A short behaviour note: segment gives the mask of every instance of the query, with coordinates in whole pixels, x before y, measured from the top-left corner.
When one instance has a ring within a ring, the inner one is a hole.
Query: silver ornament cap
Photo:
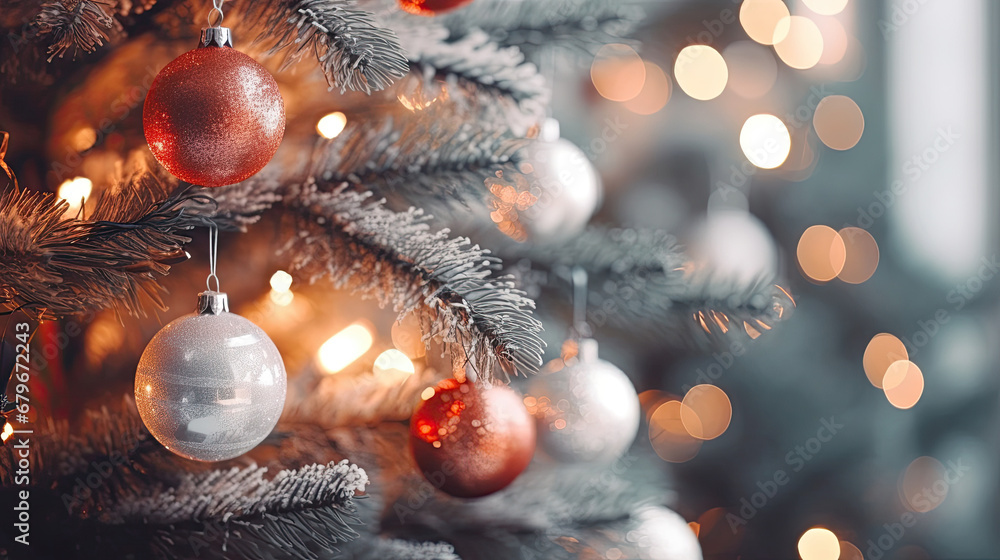
[[[219,47],[233,47],[231,29],[226,27],[211,27],[207,28],[202,28],[201,35],[199,42],[199,48],[203,48],[212,46]]]
[[[229,312],[228,299],[224,292],[206,291],[198,295],[196,312],[176,319],[158,332],[144,350],[137,369],[135,383],[136,404],[143,422],[153,436],[169,450],[186,458],[202,461],[221,461],[242,455],[260,443],[276,425],[284,406],[287,384],[285,368],[279,351],[263,330],[247,319]]]
[[[611,462],[620,456],[630,447],[638,431],[641,416],[640,403],[634,387],[626,374],[612,364],[599,358],[597,340],[585,338],[578,341],[578,351],[575,363],[552,373],[535,376],[528,387],[528,394],[535,399],[536,405],[529,408],[536,416],[539,447],[558,461],[577,463],[596,463]]]

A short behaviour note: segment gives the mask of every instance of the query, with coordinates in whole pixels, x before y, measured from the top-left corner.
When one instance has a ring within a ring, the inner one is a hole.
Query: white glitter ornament
[[[213,228],[210,232],[210,261],[209,290],[199,294],[196,312],[174,320],[156,334],[143,352],[136,372],[135,393],[137,407],[144,424],[153,436],[169,450],[185,458],[202,461],[221,461],[239,456],[253,448],[267,436],[276,424],[283,409],[286,395],[286,371],[279,351],[263,330],[247,319],[229,312],[227,295],[219,291],[215,268],[217,254],[218,232]],[[216,290],[210,289],[213,277],[216,281]]]
[[[553,458],[566,462],[610,462],[622,455],[632,443],[638,431],[640,420],[640,403],[634,387],[626,374],[609,362],[599,359],[597,341],[585,338],[579,341],[578,361],[558,371],[535,376],[529,385],[528,394],[535,399],[535,404],[528,409],[536,415],[538,446]]]
[[[226,293],[208,291],[199,294],[198,312],[178,318],[159,331],[144,350],[138,366],[135,383],[136,403],[142,420],[153,436],[169,450],[188,459],[204,461],[220,461],[239,456],[253,448],[271,432],[282,411],[286,395],[286,373],[280,353],[262,329],[243,317],[229,312]]]

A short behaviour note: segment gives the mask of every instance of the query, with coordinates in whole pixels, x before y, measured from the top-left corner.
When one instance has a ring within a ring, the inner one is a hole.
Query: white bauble
[[[135,384],[136,404],[143,422],[154,437],[169,450],[185,458],[203,461],[221,461],[242,455],[260,443],[273,429],[282,411],[286,395],[286,374],[281,355],[263,330],[245,318],[229,312],[225,293],[205,292],[199,295],[198,312],[181,317],[170,323],[157,333],[144,350],[137,369]]]
[[[565,462],[610,462],[622,455],[633,442],[640,424],[640,404],[634,387],[626,374],[609,362],[599,359],[596,340],[584,339],[579,342],[579,353],[576,362],[559,371],[535,376],[529,385],[528,393],[535,403],[528,408],[536,416],[538,444],[548,455]]]

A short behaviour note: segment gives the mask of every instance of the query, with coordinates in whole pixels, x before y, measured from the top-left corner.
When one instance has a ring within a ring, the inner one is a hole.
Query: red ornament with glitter
[[[260,171],[274,155],[283,137],[285,126],[284,104],[276,81],[266,69],[250,57],[233,49],[228,28],[213,27],[203,30],[199,48],[185,53],[166,66],[155,78],[144,104],[143,121],[146,140],[154,156],[168,171],[182,180],[197,185],[214,187],[232,184],[246,179]]]
[[[410,443],[414,458],[426,478],[445,493],[458,497],[469,498],[485,496],[505,488],[528,466],[534,453],[536,440],[535,424],[523,404],[519,395],[507,387],[478,388],[472,383],[448,379],[439,383],[433,396],[423,402],[412,417],[410,427]]]
[[[400,5],[403,10],[416,15],[432,16],[455,9],[470,3],[473,0],[400,0]]]

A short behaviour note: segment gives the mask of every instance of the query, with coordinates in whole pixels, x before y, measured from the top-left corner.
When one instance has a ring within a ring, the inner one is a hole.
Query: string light
[[[789,155],[791,148],[791,136],[786,126],[778,117],[768,114],[758,114],[750,117],[745,121],[740,134],[740,145],[749,162],[758,167],[764,169],[773,169],[782,165]]]
[[[354,323],[336,334],[326,341],[320,348],[318,352],[319,363],[323,370],[329,373],[336,373],[342,370],[366,353],[371,348],[373,341],[373,336],[369,328],[360,323]]]
[[[675,62],[674,69],[675,78],[680,88],[689,96],[698,100],[712,100],[723,92],[728,81],[728,68],[725,61],[720,53],[709,45],[690,45],[681,50]]]
[[[63,200],[69,202],[69,212],[74,213],[80,209],[81,207],[91,195],[93,187],[92,181],[84,177],[76,177],[62,183],[58,190],[58,197]]]
[[[270,279],[270,284],[273,290],[277,292],[288,292],[293,280],[292,276],[288,273],[282,270],[279,270],[274,273]]]
[[[0,438],[5,443],[14,432],[12,425],[4,420],[4,425],[3,430],[1,435],[0,433]]]
[[[591,67],[591,77],[594,85],[600,95],[609,100],[623,102],[636,98],[642,90],[646,79],[646,66],[639,55],[632,47],[622,44],[610,44],[602,47],[597,53]]]
[[[840,542],[836,535],[830,530],[820,527],[815,527],[806,531],[800,538],[797,546],[800,557],[804,560],[837,560],[840,556]]]
[[[394,349],[388,349],[380,354],[376,359],[373,366],[373,372],[376,374],[388,374],[393,373],[405,376],[415,373],[415,368],[413,362],[401,351]]]
[[[347,119],[345,114],[341,112],[332,112],[321,118],[317,124],[317,130],[319,134],[325,138],[330,139],[336,138],[346,128]]]

